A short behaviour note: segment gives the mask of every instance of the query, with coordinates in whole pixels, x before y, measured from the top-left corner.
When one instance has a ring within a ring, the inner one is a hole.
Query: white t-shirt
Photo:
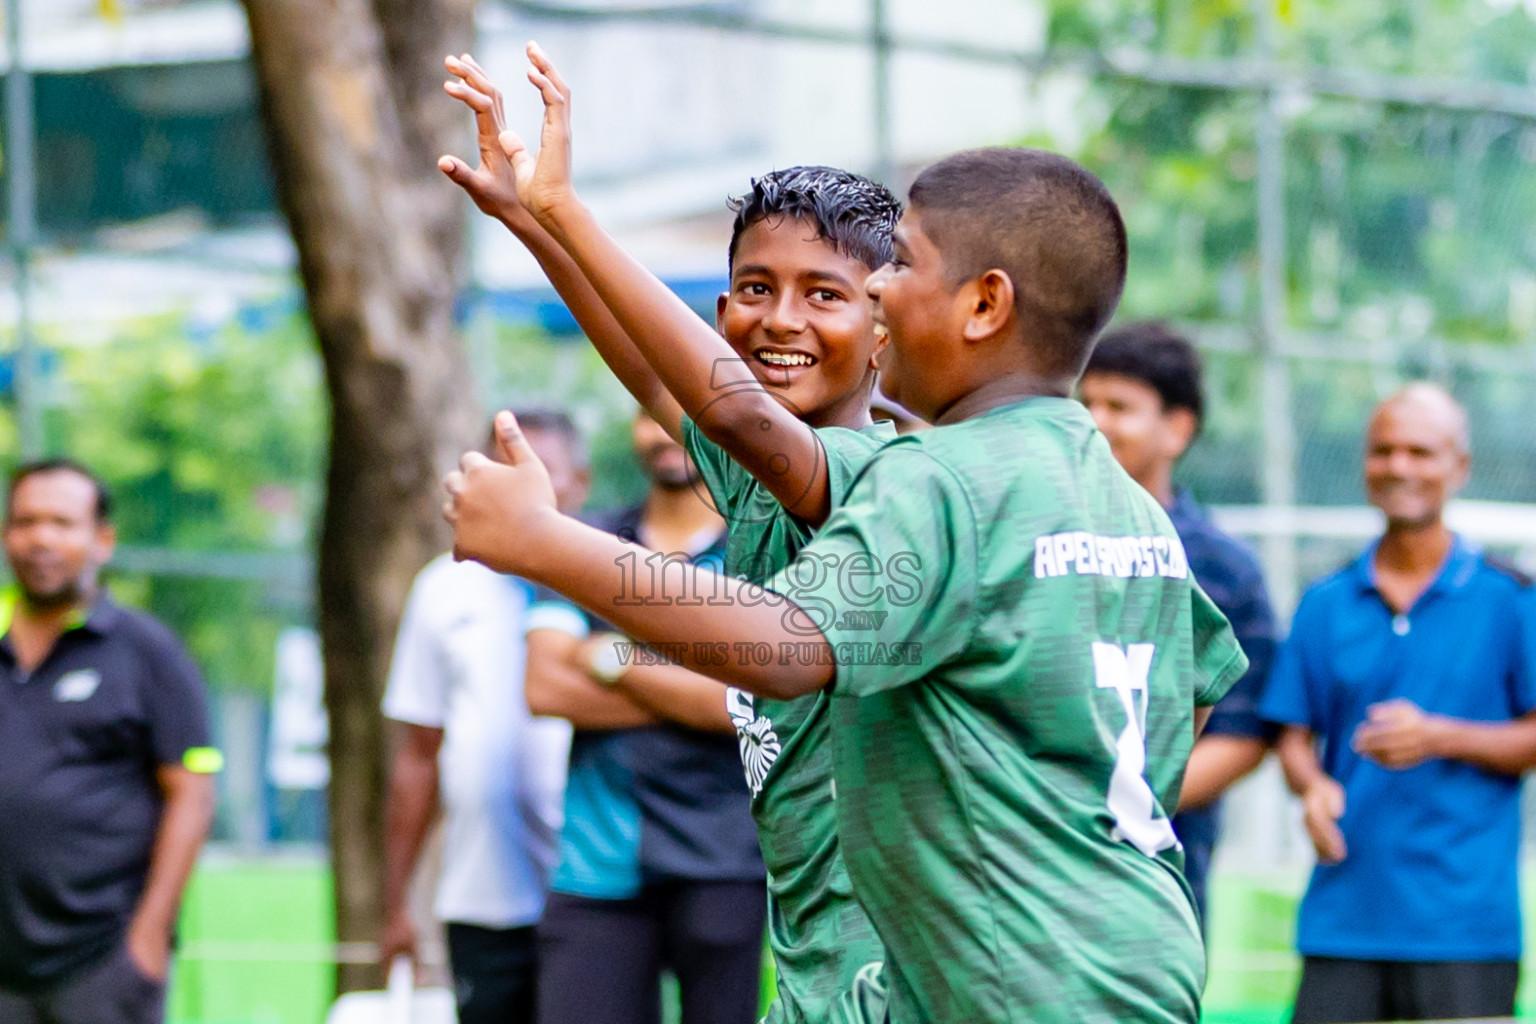
[[[433,911],[441,920],[503,929],[537,923],[556,858],[571,730],[564,720],[531,717],[524,697],[525,623],[531,589],[525,582],[443,554],[424,568],[413,584],[396,643],[382,711],[392,720],[445,729],[440,756],[440,798],[445,811],[443,865]]]

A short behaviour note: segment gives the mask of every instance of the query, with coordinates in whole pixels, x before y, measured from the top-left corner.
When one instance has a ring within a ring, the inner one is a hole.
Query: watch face
[[[621,676],[627,667],[624,660],[620,655],[619,645],[629,642],[614,633],[603,637],[601,642],[596,645],[591,661],[591,667],[595,675],[606,684],[612,684]]]

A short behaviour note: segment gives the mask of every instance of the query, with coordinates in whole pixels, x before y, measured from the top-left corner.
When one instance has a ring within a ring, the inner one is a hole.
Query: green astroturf
[[[246,859],[218,855],[204,858],[188,891],[180,931],[184,952],[177,964],[167,1018],[174,1024],[319,1024],[328,1008],[334,969],[321,959],[332,943],[330,869],[318,855]],[[1204,1004],[1207,1024],[1284,1024],[1299,967],[1293,949],[1295,903],[1305,878],[1297,873],[1252,875],[1218,872],[1212,881],[1209,981]],[[1535,882],[1528,867],[1525,889],[1527,944],[1526,980],[1536,976]],[[1522,985],[1521,1016],[1536,1019],[1536,982]],[[676,1021],[675,991],[667,993],[668,1023]],[[772,991],[772,967],[764,968],[765,994]]]

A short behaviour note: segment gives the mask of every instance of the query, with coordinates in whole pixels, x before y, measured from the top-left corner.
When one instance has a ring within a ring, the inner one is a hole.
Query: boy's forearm
[[[1185,811],[1203,808],[1213,803],[1234,783],[1257,767],[1262,760],[1266,749],[1262,740],[1242,736],[1214,735],[1200,737],[1192,751],[1181,788],[1179,810]]]
[[[832,681],[833,667],[824,637],[788,599],[746,582],[690,565],[674,565],[665,572],[652,573],[645,559],[653,553],[552,511],[550,522],[538,531],[538,544],[522,546],[503,563],[493,557],[492,566],[547,585],[606,620],[628,636],[649,645],[679,665],[762,696],[785,700],[821,689]],[[753,656],[765,646],[772,653],[766,665]]]

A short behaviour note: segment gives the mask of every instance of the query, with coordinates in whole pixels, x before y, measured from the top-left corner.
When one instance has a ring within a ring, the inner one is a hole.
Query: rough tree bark
[[[330,458],[318,558],[318,606],[331,734],[331,830],[338,936],[341,941],[375,941],[381,914],[383,799],[387,751],[379,706],[398,619],[414,574],[447,543],[440,515],[440,474],[480,432],[467,359],[452,326],[452,313],[463,257],[463,203],[435,166],[435,157],[467,141],[463,111],[441,92],[443,54],[464,52],[471,44],[474,0],[245,0],[264,117],[280,200],[297,245],[308,307],[325,366],[331,409]],[[351,965],[338,972],[342,991],[378,985],[378,972],[369,965]]]

